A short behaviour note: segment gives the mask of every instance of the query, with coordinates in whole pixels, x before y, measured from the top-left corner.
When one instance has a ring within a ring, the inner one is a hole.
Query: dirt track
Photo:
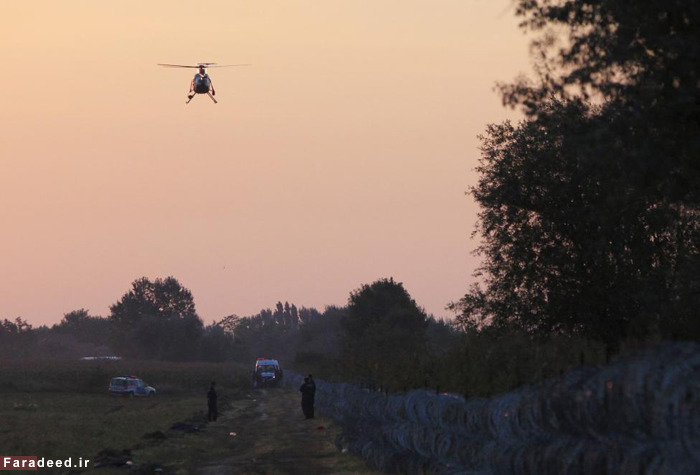
[[[225,474],[362,474],[376,473],[367,468],[361,460],[348,454],[339,453],[332,441],[339,430],[329,420],[319,417],[307,421],[303,416],[300,405],[300,395],[292,388],[271,388],[260,390],[252,390],[243,398],[228,402],[216,422],[206,424],[199,432],[169,436],[159,444],[134,451],[134,461],[144,468],[158,466],[162,467],[165,473],[198,473],[206,475]]]

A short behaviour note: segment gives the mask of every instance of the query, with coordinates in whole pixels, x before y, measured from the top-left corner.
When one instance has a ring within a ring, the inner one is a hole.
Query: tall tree
[[[401,283],[396,282],[391,279],[381,279],[369,285],[364,285],[350,294],[347,312],[340,320],[341,328],[340,336],[344,361],[350,366],[349,370],[356,376],[375,378],[380,383],[398,386],[407,384],[412,385],[422,377],[417,374],[421,357],[426,351],[426,335],[427,317],[425,313],[410,296]],[[412,366],[414,371],[406,371],[406,365]]]
[[[18,316],[14,321],[7,319],[0,320],[0,356],[12,358],[24,357],[32,354],[35,350],[36,334],[32,329],[32,325]]]
[[[165,318],[184,318],[188,316],[196,315],[194,300],[190,291],[184,287],[173,277],[168,277],[164,279],[156,278],[153,282],[145,277],[133,281],[131,290],[124,295],[119,301],[110,307],[111,314],[109,318],[120,325],[136,323],[146,316]]]
[[[693,1],[554,0],[518,0],[518,13],[524,17],[523,25],[543,33],[534,43],[539,54],[536,81],[522,80],[502,87],[505,103],[522,107],[528,119],[516,126],[506,123],[489,127],[483,141],[479,183],[471,192],[482,207],[478,229],[483,239],[479,250],[485,261],[481,271],[483,285],[474,287],[454,308],[461,310],[461,324],[515,322],[529,331],[578,333],[603,341],[613,350],[626,338],[645,338],[652,334],[670,337],[700,338],[700,323],[693,310],[700,302],[700,186],[700,75],[700,7]],[[560,41],[551,31],[564,32],[565,41]]]
[[[133,282],[131,290],[124,295],[120,301],[110,307],[111,312],[110,319],[119,331],[118,347],[132,354],[149,358],[163,358],[173,360],[191,360],[197,357],[197,343],[203,332],[203,324],[196,312],[192,294],[173,277],[151,281],[144,277]]]
[[[602,104],[601,114],[609,121],[599,132],[603,134],[597,141],[603,149],[616,140],[626,153],[617,157],[633,184],[659,199],[696,206],[700,197],[700,161],[698,155],[700,139],[700,6],[695,0],[642,0],[631,2],[624,0],[518,0],[517,13],[523,17],[523,26],[542,34],[533,42],[538,60],[537,81],[520,80],[502,88],[505,102],[513,106],[521,106],[530,117],[539,116],[543,104],[553,97],[561,101],[579,99]]]
[[[52,331],[74,335],[77,340],[81,342],[87,342],[99,345],[108,345],[112,342],[114,326],[111,320],[97,316],[91,316],[86,308],[66,313],[60,323],[53,326]]]
[[[258,314],[241,318],[234,316],[228,317],[221,322],[226,330],[232,332],[235,336],[238,347],[246,350],[238,352],[238,356],[245,359],[247,353],[248,358],[262,357],[273,357],[281,360],[283,365],[288,365],[292,360],[299,336],[299,314],[296,306],[287,302],[277,301],[274,311],[268,308],[261,310]]]

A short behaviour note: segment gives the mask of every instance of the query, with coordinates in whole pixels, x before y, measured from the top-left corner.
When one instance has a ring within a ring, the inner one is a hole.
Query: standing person
[[[306,419],[312,419],[314,416],[314,409],[315,383],[310,381],[309,377],[305,377],[304,382],[301,386],[299,390],[302,394],[301,403],[302,410],[304,414]]]
[[[213,380],[207,393],[208,411],[208,421],[216,421],[218,415],[217,398],[217,394],[215,388],[215,383]]]
[[[308,378],[310,386],[311,386],[310,395],[310,406],[309,406],[311,418],[314,418],[314,411],[315,399],[316,385],[314,380],[312,374],[308,374]]]

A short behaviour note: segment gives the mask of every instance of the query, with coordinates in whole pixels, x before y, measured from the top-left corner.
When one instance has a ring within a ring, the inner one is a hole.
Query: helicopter
[[[188,65],[166,64],[158,63],[159,66],[175,68],[196,68],[200,70],[198,72],[191,81],[189,93],[188,91],[186,104],[188,104],[196,94],[207,94],[215,104],[219,102],[214,98],[215,92],[212,82],[209,76],[206,72],[206,68],[248,66],[251,64],[242,64],[220,65],[216,63],[205,63],[197,63],[197,65]]]

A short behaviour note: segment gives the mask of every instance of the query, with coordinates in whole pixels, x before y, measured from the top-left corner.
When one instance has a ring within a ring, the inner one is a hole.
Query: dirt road
[[[243,397],[227,402],[217,421],[209,423],[194,431],[169,431],[161,440],[150,442],[133,451],[133,462],[147,473],[160,467],[164,473],[199,473],[204,475],[227,474],[364,474],[377,473],[368,469],[361,460],[349,454],[340,453],[332,442],[339,429],[328,420],[321,417],[309,420],[304,419],[300,405],[300,395],[292,388],[271,388],[259,390],[252,390]],[[195,419],[192,424],[198,427]]]

